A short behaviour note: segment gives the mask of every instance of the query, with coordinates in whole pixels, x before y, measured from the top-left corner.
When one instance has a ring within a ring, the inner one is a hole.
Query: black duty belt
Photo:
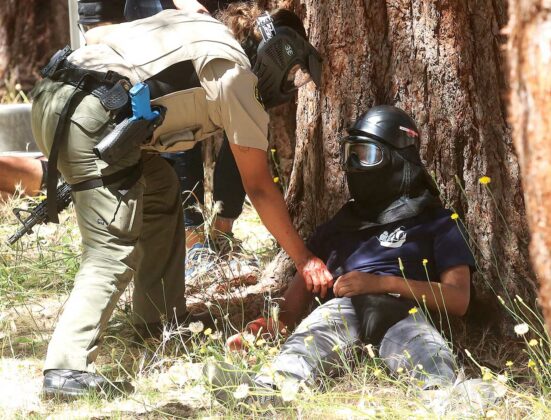
[[[85,181],[75,184],[71,184],[71,190],[78,192],[98,188],[104,186],[109,186],[121,182],[117,189],[120,191],[125,191],[131,188],[138,180],[142,176],[143,164],[141,159],[137,164],[123,169],[112,174],[106,175],[100,178],[97,178]]]
[[[56,174],[59,151],[63,140],[67,134],[68,121],[80,101],[89,94],[96,96],[105,108],[112,113],[115,120],[128,115],[130,111],[130,104],[128,92],[131,86],[129,79],[113,71],[99,72],[76,67],[66,59],[73,52],[68,46],[54,54],[49,63],[40,71],[43,77],[69,84],[75,87],[63,108],[56,128],[48,162],[47,196],[48,200],[47,208],[48,220],[54,223],[59,223],[56,198],[57,180]],[[75,192],[99,187],[105,185],[110,185],[127,178],[135,183],[141,174],[141,164],[119,171],[111,175],[92,180],[71,186]],[[128,189],[133,185],[126,185],[123,189]],[[129,184],[125,180],[124,184]]]

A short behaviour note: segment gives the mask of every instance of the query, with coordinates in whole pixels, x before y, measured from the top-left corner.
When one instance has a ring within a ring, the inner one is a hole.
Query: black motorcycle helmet
[[[388,105],[380,105],[372,108],[358,119],[348,131],[349,135],[341,140],[341,157],[344,170],[348,172],[380,169],[389,163],[392,149],[397,150],[411,148],[415,148],[414,155],[419,149],[419,131],[413,119],[404,111],[396,107]]]

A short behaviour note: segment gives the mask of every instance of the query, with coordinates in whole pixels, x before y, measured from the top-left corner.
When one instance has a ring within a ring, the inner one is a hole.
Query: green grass
[[[46,402],[39,399],[42,364],[48,341],[64,301],[71,289],[80,258],[80,240],[73,212],[70,208],[65,213],[59,226],[43,226],[11,248],[1,240],[0,247],[0,387],[0,418],[51,419],[80,418],[177,418],[198,417],[233,418],[263,418],[267,416],[281,418],[438,418],[437,410],[433,409],[407,377],[394,378],[387,375],[380,359],[369,357],[364,348],[351,364],[343,357],[342,369],[344,373],[340,378],[322,377],[320,390],[302,386],[285,407],[278,407],[267,412],[238,400],[225,407],[215,401],[209,385],[202,374],[203,364],[212,360],[227,361],[253,374],[271,363],[283,341],[253,343],[246,354],[227,353],[222,336],[216,331],[199,331],[189,337],[188,331],[170,331],[163,340],[136,341],[130,321],[130,292],[126,292],[109,326],[97,363],[100,372],[113,379],[131,377],[137,391],[131,396],[110,401],[92,397],[69,403]],[[549,400],[551,357],[549,338],[539,325],[530,324],[526,333],[519,337],[520,346],[512,346],[497,341],[483,332],[478,334],[458,330],[454,335],[470,336],[470,342],[454,343],[460,361],[471,375],[504,382],[506,394],[496,406],[483,411],[464,406],[447,414],[446,418],[484,417],[505,418],[551,418],[551,404]],[[247,250],[255,249],[259,260],[264,262],[275,253],[274,241],[262,227],[255,213],[249,207],[236,228],[237,236],[244,238]],[[17,227],[9,208],[23,205],[27,200],[17,199],[0,208],[0,237],[7,238]],[[528,311],[524,303],[513,296],[510,312],[517,325],[527,321],[519,315]],[[225,334],[234,333],[239,327],[222,318],[219,329]],[[513,365],[507,366],[507,360],[514,361]],[[540,320],[538,313],[531,318]]]

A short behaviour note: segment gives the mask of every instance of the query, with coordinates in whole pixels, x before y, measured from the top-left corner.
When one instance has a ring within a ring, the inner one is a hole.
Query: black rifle
[[[14,214],[23,226],[13,235],[8,240],[8,242],[11,246],[26,234],[30,234],[34,231],[32,229],[35,225],[48,223],[47,206],[47,200],[44,200],[33,209],[31,210],[16,208],[12,210]],[[71,193],[71,188],[69,184],[63,183],[58,187],[56,192],[57,212],[59,213],[68,207],[72,200]],[[20,213],[27,213],[29,216],[24,219]]]

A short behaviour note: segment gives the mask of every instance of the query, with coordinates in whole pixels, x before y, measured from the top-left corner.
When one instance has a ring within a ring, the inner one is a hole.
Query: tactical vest
[[[163,92],[162,96],[153,99],[152,104],[165,106],[167,110],[164,122],[155,132],[151,143],[143,148],[164,152],[182,151],[192,148],[196,142],[211,136],[224,128],[215,125],[209,117],[209,107],[205,91],[197,82],[194,87],[184,85],[190,78],[186,68],[194,69],[196,75],[200,75],[207,64],[216,59],[223,59],[249,69],[250,63],[240,44],[236,41],[231,32],[226,26],[209,15],[197,13],[185,13],[175,10],[166,10],[147,19],[110,26],[97,44],[83,47],[71,54],[69,61],[78,66],[97,71],[114,71],[129,78],[132,83],[150,80],[171,68],[182,73],[183,87],[171,92]]]

